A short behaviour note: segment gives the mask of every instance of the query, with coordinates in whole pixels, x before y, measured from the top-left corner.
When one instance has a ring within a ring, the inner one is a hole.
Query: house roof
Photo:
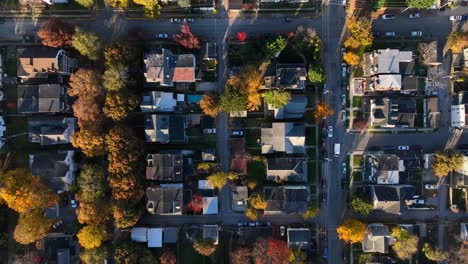
[[[18,85],[18,112],[23,113],[35,113],[39,112],[44,113],[48,112],[51,113],[58,112],[65,109],[61,104],[65,103],[62,94],[62,86],[59,84],[40,84],[38,85]]]
[[[219,238],[219,229],[218,225],[204,225],[203,228],[203,238],[204,240],[208,239],[214,242],[215,245],[218,244]]]
[[[247,186],[236,186],[232,188],[232,196],[234,201],[244,201],[248,199],[248,190]]]
[[[161,228],[148,228],[148,236],[147,247],[150,248],[162,248],[163,242],[163,229]]]
[[[387,73],[400,73],[400,62],[409,62],[413,60],[412,53],[411,51],[402,51],[395,49],[379,49],[377,52],[378,56],[377,60],[378,60],[378,74]]]
[[[288,245],[290,248],[294,248],[299,249],[306,248],[311,240],[311,230],[308,228],[288,228],[287,231],[287,237]]]
[[[303,124],[289,123],[272,123],[270,128],[261,128],[262,152],[263,154],[267,154],[275,152],[285,152],[288,154],[298,153],[302,154],[305,153],[305,129]]]
[[[42,145],[47,145],[62,144],[69,143],[74,132],[76,123],[76,118],[69,118],[49,116],[34,116],[29,118],[28,123],[28,133],[29,142],[35,143],[39,143]]]
[[[131,231],[131,240],[137,242],[147,242],[148,240],[148,228],[146,227],[133,227]]]
[[[378,91],[396,90],[400,90],[402,81],[401,80],[401,75],[399,74],[380,74],[378,79],[379,83],[375,90]]]
[[[305,158],[290,157],[286,158],[267,158],[267,180],[280,181],[303,182],[307,181],[307,163]]]
[[[146,66],[146,78],[147,82],[159,82],[163,86],[173,86],[173,82],[195,82],[195,56],[192,54],[174,54],[169,50],[163,48],[161,53],[148,53],[144,55],[144,59]]]
[[[57,55],[60,50],[52,48],[42,46],[40,47],[31,47],[20,49],[18,49],[18,64],[17,75],[21,77],[29,77],[38,78],[45,77],[49,73],[57,73],[59,65],[57,65]]]
[[[168,154],[148,154],[147,156],[146,179],[150,180],[169,181],[183,181],[183,158],[182,154],[176,154],[170,153]]]
[[[185,142],[185,116],[173,115],[155,115],[147,115],[145,118],[145,126],[146,140],[149,142],[158,142],[162,143],[177,142]]]
[[[153,214],[182,214],[183,197],[183,193],[182,184],[178,185],[180,186],[173,185],[173,187],[148,187],[146,190],[146,207],[148,211]]]
[[[468,223],[461,223],[460,226],[460,239],[464,242],[468,242]]]
[[[45,258],[47,263],[68,264],[76,264],[80,263],[79,254],[79,249],[78,244],[73,235],[68,235],[61,233],[49,233],[44,239],[42,245],[43,254]]]
[[[205,180],[198,180],[198,189],[201,190],[214,190],[214,186],[209,182],[211,181]]]
[[[203,214],[218,214],[218,197],[203,197]]]
[[[364,252],[378,252],[384,254],[388,252],[388,246],[393,244],[393,240],[390,232],[387,226],[380,224],[370,224],[367,228],[367,232],[364,236],[363,242],[362,244],[362,248]]]
[[[163,227],[163,231],[164,237],[163,235],[164,240],[164,244],[169,243],[177,243],[178,231],[177,227],[165,227],[164,229]]]
[[[372,192],[374,203],[374,209],[378,210],[382,210],[388,213],[395,214],[400,214],[401,210],[403,210],[403,206],[405,205],[405,200],[411,200],[413,196],[414,192],[414,187],[406,185],[372,185]]]
[[[65,191],[67,188],[68,181],[66,177],[71,168],[67,162],[66,159],[69,154],[73,157],[74,151],[68,151],[64,152],[46,152],[34,154],[30,154],[30,169],[32,174],[37,175],[49,186],[55,191],[58,192]]]
[[[306,211],[308,205],[309,197],[309,190],[307,186],[294,186],[264,187],[263,191],[265,195],[267,202],[267,208],[265,209],[265,213],[302,213]]]
[[[142,112],[158,111],[165,112],[173,112],[177,104],[177,100],[174,93],[170,92],[165,92],[153,91],[144,94],[140,106]]]
[[[460,104],[458,105],[452,105],[451,108],[451,127],[458,128],[463,128],[465,125],[465,106],[464,104]]]
[[[216,159],[216,153],[214,149],[206,149],[201,152],[202,157],[202,160],[205,161],[215,161]]]
[[[372,124],[389,127],[401,126],[402,127],[414,127],[415,116],[416,112],[416,102],[413,98],[393,97],[386,97],[382,98],[378,98],[370,99],[371,105],[371,114]]]
[[[274,118],[277,119],[281,119],[285,118],[289,119],[296,118],[300,118],[304,115],[306,104],[307,106],[307,98],[303,95],[295,94],[291,94],[291,100],[282,108],[278,108],[280,109],[275,108],[270,105],[268,105],[268,109],[272,109],[274,113]]]
[[[247,173],[248,164],[248,160],[246,156],[242,155],[233,155],[235,156],[231,156],[231,171],[244,174],[246,175]]]
[[[306,74],[306,70],[303,64],[278,64],[277,66],[276,75],[277,87],[284,89],[304,89],[305,87]]]

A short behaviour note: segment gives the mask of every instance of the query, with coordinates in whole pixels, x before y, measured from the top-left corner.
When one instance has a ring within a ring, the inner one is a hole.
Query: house
[[[167,86],[172,87],[176,83],[193,83],[196,81],[195,76],[196,60],[194,54],[174,54],[169,50],[163,48],[160,53],[148,53],[144,54],[145,71],[144,73],[147,83],[159,83],[160,86]]]
[[[436,128],[440,127],[441,123],[441,113],[439,109],[439,102],[438,97],[430,97],[425,99],[426,103],[425,102],[426,108],[426,112],[428,113],[426,121],[428,124],[430,128]]]
[[[307,162],[305,158],[293,157],[288,158],[267,158],[267,174],[266,179],[270,181],[274,181],[281,182],[285,181],[288,182],[306,182],[308,173],[307,166]]]
[[[382,224],[369,224],[367,227],[367,231],[365,235],[363,240],[362,247],[363,252],[368,253],[380,253],[384,254],[388,253],[388,246],[394,245],[394,238],[392,237],[388,227]]]
[[[54,233],[48,233],[46,237],[42,241],[40,244],[40,248],[45,259],[45,263],[56,264],[77,264],[81,263],[79,255],[79,245],[74,234]]]
[[[46,152],[29,155],[29,164],[31,173],[40,177],[43,182],[51,188],[54,192],[59,193],[70,190],[68,189],[75,181],[75,165],[73,160],[74,154],[74,150],[70,150],[68,151]]]
[[[199,193],[203,196],[207,196],[209,197],[214,196],[214,192],[215,188],[213,184],[208,180],[198,180],[197,184],[198,190]]]
[[[153,91],[144,94],[140,106],[141,112],[173,112],[179,107],[183,108],[185,101],[185,94],[175,94],[171,92],[165,92]]]
[[[305,88],[305,84],[307,77],[307,73],[305,68],[303,64],[277,64],[275,76],[268,76],[264,77],[262,86],[260,87],[263,89],[270,89],[275,88],[293,90],[302,90]]]
[[[45,216],[50,219],[55,219],[59,217],[60,215],[60,202],[57,202],[56,204],[52,206],[45,209],[44,212],[44,216]]]
[[[68,100],[67,90],[65,86],[60,84],[39,84],[37,85],[18,85],[18,96],[17,105],[19,113],[51,113],[66,112],[70,110],[70,106]]]
[[[387,213],[394,214],[400,214],[407,201],[413,200],[413,196],[415,191],[415,187],[408,185],[370,185],[371,189],[371,196],[373,200],[374,210],[381,210]]]
[[[187,126],[186,117],[182,115],[168,115],[155,114],[151,115],[145,115],[145,124],[146,142],[172,143],[182,143],[186,142],[185,129]]]
[[[147,154],[146,180],[168,181],[175,182],[179,181],[183,181],[183,155],[180,153],[163,153],[159,154]]]
[[[202,115],[201,118],[201,128],[203,129],[207,129],[216,128],[216,126],[214,118],[207,115]]]
[[[267,186],[263,188],[263,192],[266,198],[267,202],[267,207],[264,212],[266,214],[300,214],[304,213],[307,209],[309,203],[310,197],[310,192],[308,186],[298,185],[286,185],[284,186],[276,186],[278,187]]]
[[[140,242],[147,243],[147,247],[150,248],[162,248],[163,240],[163,228],[157,228],[137,227],[133,227],[131,231],[131,240],[136,242]]]
[[[68,0],[42,0],[46,3],[50,5],[59,4],[67,4],[68,2]]]
[[[303,124],[297,123],[285,123],[272,123],[270,127],[261,128],[262,154],[271,154],[275,152],[284,152],[287,154],[305,154],[305,128]]]
[[[176,227],[167,227],[163,228],[163,235],[164,233],[163,239],[163,243],[166,244],[173,244],[177,243],[178,233],[178,228]]]
[[[451,177],[450,181],[453,187],[464,186],[468,186],[468,156],[464,155],[463,156],[463,165],[460,170],[454,171],[456,172],[452,174]]]
[[[28,123],[28,136],[29,142],[34,143],[38,143],[42,145],[48,145],[65,144],[70,143],[71,137],[75,131],[76,122],[76,118],[57,117],[51,116],[34,116],[29,118]]]
[[[49,74],[70,75],[77,67],[77,61],[67,56],[66,51],[47,47],[30,47],[26,48],[18,49],[18,61],[17,76],[24,79],[35,78],[47,78]]]
[[[218,197],[216,196],[212,197],[203,197],[203,213],[204,215],[209,214],[218,214]]]
[[[305,110],[307,103],[307,98],[303,95],[296,94],[292,94],[291,97],[290,101],[282,108],[275,108],[272,106],[268,104],[268,110],[273,113],[272,114],[275,120],[276,119],[291,119],[302,118],[305,112]]]
[[[148,187],[146,190],[146,208],[148,212],[152,214],[165,215],[182,215],[183,197],[183,184],[162,184],[158,187]]]
[[[377,184],[399,184],[399,178],[400,173],[405,171],[404,161],[400,159],[397,155],[393,154],[386,154],[382,155],[365,155],[366,171],[370,171],[369,180],[372,182],[377,182]]]
[[[231,188],[232,192],[232,210],[237,211],[244,212],[247,208],[248,194],[248,190],[247,186],[236,186]]]
[[[206,149],[201,152],[202,160],[203,161],[209,162],[210,161],[215,161],[216,159],[216,153],[215,149]]]
[[[461,241],[464,241],[462,242],[467,243],[468,241],[468,223],[461,223],[460,226],[460,237]]]
[[[206,240],[213,241],[214,244],[217,245],[219,241],[219,229],[218,225],[204,225],[203,228],[203,240]]]
[[[415,99],[411,98],[395,97],[385,97],[383,98],[379,98],[369,99],[370,111],[370,119],[371,125],[386,128],[390,128],[401,127],[410,128],[414,127],[415,122],[416,110],[416,103]]]
[[[310,228],[287,228],[287,239],[288,247],[292,249],[296,249],[307,250],[311,241],[312,237]]]
[[[465,108],[465,104],[459,104],[457,105],[451,105],[451,127],[454,128],[462,129],[465,127],[466,115]]]

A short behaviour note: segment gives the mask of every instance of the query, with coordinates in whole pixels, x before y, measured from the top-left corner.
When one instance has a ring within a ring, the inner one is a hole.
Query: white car
[[[345,106],[346,104],[346,94],[342,94],[341,97],[342,101],[342,105]]]
[[[396,35],[395,32],[385,32],[384,36],[385,34],[385,37],[394,37]]]
[[[77,203],[75,199],[73,199],[70,201],[72,208],[76,208],[77,207]]]
[[[62,220],[58,220],[54,225],[53,223],[53,228],[55,229],[63,224],[63,221]]]
[[[410,14],[409,15],[410,20],[411,19],[420,18],[420,13],[412,13]]]
[[[422,36],[422,31],[412,31],[411,34],[412,37],[418,37]]]
[[[285,227],[284,226],[280,226],[280,234],[281,236],[285,236]]]
[[[329,138],[333,137],[333,127],[331,126],[329,126],[327,132],[328,130],[328,136]]]
[[[346,54],[346,50],[343,46],[341,49],[342,54],[342,58],[344,58]]]
[[[383,16],[382,14],[382,19],[384,20],[388,20],[395,19],[395,15],[391,14],[384,14]]]
[[[169,37],[168,34],[164,33],[158,33],[157,35],[156,33],[156,38],[161,39],[167,39]]]
[[[342,110],[341,112],[342,116],[342,121],[346,121],[346,110]]]
[[[463,19],[463,16],[459,15],[455,15],[457,16],[449,16],[449,20],[452,21],[459,21]]]
[[[437,185],[435,184],[425,184],[425,189],[432,190],[437,189]]]
[[[423,205],[424,204],[424,200],[422,199],[414,199],[414,202],[412,203],[419,205]]]
[[[406,151],[409,150],[409,146],[398,146],[398,150],[402,151]]]
[[[344,63],[341,64],[342,68],[342,77],[345,78],[348,72],[348,68],[346,64]]]
[[[203,133],[206,134],[215,134],[216,132],[216,128],[205,128],[207,129],[203,129]]]
[[[181,19],[179,18],[172,18],[169,20],[173,23],[180,23],[181,21]]]

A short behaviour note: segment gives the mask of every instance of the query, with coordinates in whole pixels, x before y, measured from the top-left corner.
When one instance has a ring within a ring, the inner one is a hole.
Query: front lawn
[[[363,156],[361,155],[354,155],[353,158],[353,167],[358,167],[358,168],[362,167],[363,163]]]
[[[361,107],[362,103],[362,97],[358,96],[354,96],[353,99],[352,103],[352,107]]]
[[[263,182],[266,176],[266,167],[265,162],[264,160],[263,162],[262,157],[255,158],[255,157],[250,161],[248,162],[247,167],[247,177],[249,182],[255,182],[257,187],[259,187]]]
[[[316,136],[317,132],[316,131],[316,127],[306,127],[305,130],[306,135],[306,139],[305,144],[308,145],[317,145],[317,141]]]

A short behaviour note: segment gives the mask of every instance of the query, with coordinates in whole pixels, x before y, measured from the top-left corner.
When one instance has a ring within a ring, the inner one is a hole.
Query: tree
[[[353,243],[360,242],[362,241],[367,230],[366,225],[360,221],[355,219],[345,219],[344,221],[336,230],[340,239],[348,243]]]
[[[219,97],[212,93],[205,93],[199,103],[200,107],[205,115],[211,116],[212,118],[216,117],[220,110],[220,102]]]
[[[193,245],[194,248],[196,252],[197,252],[201,255],[205,256],[209,256],[213,254],[216,250],[217,247],[212,240],[208,239],[205,239],[201,240],[197,240]]]
[[[262,96],[267,104],[271,105],[274,108],[278,108],[276,109],[282,108],[286,105],[287,105],[291,98],[291,94],[290,93],[286,91],[276,90],[277,89],[271,90],[271,89],[262,94]]]
[[[277,57],[277,54],[283,50],[286,46],[287,44],[287,40],[282,36],[276,36],[278,37],[271,38],[266,41],[265,48],[265,53],[267,57],[271,59],[272,58]]]
[[[95,98],[96,97],[103,96],[104,92],[100,86],[100,78],[99,74],[95,71],[90,69],[80,68],[74,73],[70,75],[68,94],[70,96],[76,96],[80,97],[83,96],[87,96]]]
[[[294,249],[290,251],[289,262],[292,264],[305,264],[307,260],[307,254],[303,251],[299,249]]]
[[[419,59],[426,65],[430,65],[431,62],[432,64],[432,54],[437,52],[437,50],[434,50],[433,45],[430,44],[432,43],[420,43],[418,44],[418,48],[417,50]],[[437,45],[435,45],[435,49],[437,49]]]
[[[364,119],[360,118],[357,118],[353,120],[353,124],[352,125],[354,129],[361,130],[365,129],[367,127],[367,123]]]
[[[385,0],[375,0],[373,6],[373,11],[378,11],[378,9],[383,8],[385,5]]]
[[[89,202],[96,202],[94,201],[105,199],[107,190],[107,186],[106,177],[103,169],[97,166],[88,164],[84,164],[81,169],[80,174],[77,180],[77,183],[80,188],[78,194],[80,202],[88,201]]]
[[[429,243],[425,243],[422,250],[425,254],[426,258],[432,261],[436,261],[438,262],[446,260],[448,258],[448,254],[437,248],[435,248],[431,247]]]
[[[213,162],[202,162],[198,164],[197,165],[197,170],[200,171],[209,171],[217,167],[217,164]]]
[[[87,57],[92,60],[96,60],[99,58],[100,46],[101,45],[99,36],[96,33],[85,31],[77,26],[73,39],[72,46],[82,55]]]
[[[411,8],[422,9],[429,9],[434,5],[435,1],[433,0],[406,0],[407,5]]]
[[[237,31],[236,37],[239,42],[245,42],[247,40],[247,36],[246,32],[242,31],[238,32]]]
[[[165,248],[162,253],[159,259],[161,264],[176,264],[176,256],[173,250],[169,249],[170,248]]]
[[[80,202],[80,206],[76,209],[77,219],[79,223],[84,224],[100,224],[104,223],[108,220],[109,216],[109,207],[107,202],[103,201],[80,201],[80,195],[77,195],[77,198]]]
[[[127,8],[129,4],[129,0],[105,0],[105,4],[114,7],[114,8],[123,9]]]
[[[458,247],[449,253],[451,254],[448,256],[447,263],[454,264],[468,264],[468,244],[461,243],[459,247]]]
[[[158,0],[133,0],[134,2],[135,3],[143,6],[145,16],[150,18],[154,18],[160,14],[160,11],[161,7]],[[184,0],[186,1],[188,0]]]
[[[102,242],[103,242],[110,238],[110,236],[107,231],[105,225],[101,224],[97,225],[88,225],[84,227],[79,231],[77,235],[78,239],[80,245],[86,249],[88,249],[97,248],[101,246]]]
[[[138,98],[134,95],[127,92],[111,92],[107,94],[103,111],[105,115],[115,121],[120,121],[126,118],[130,112],[134,110],[138,106],[139,102]]]
[[[149,249],[141,245],[137,244],[133,242],[125,242],[120,244],[115,248],[113,257],[116,264],[123,264],[146,263],[157,263],[157,261],[154,257]]]
[[[197,193],[193,195],[190,201],[187,206],[189,210],[195,213],[201,213],[203,210],[203,196],[200,194]]]
[[[120,91],[125,88],[128,78],[128,67],[120,63],[118,63],[108,67],[103,76],[103,86],[107,92],[115,92]]]
[[[86,264],[102,263],[106,260],[108,255],[108,251],[106,247],[102,246],[100,247],[91,249],[87,249],[80,251],[80,259]]]
[[[16,169],[0,173],[0,197],[7,203],[8,207],[19,213],[23,213],[31,209],[40,209],[47,208],[54,205],[59,201],[59,197],[49,188],[43,184],[38,176],[33,176],[27,169]]]
[[[351,35],[352,36],[347,37],[343,44],[344,44],[344,47],[347,48],[355,50],[359,49],[360,45],[361,47],[361,42],[360,42],[355,38]]]
[[[266,209],[267,205],[268,205],[265,197],[263,193],[259,192],[255,192],[250,195],[249,202],[250,207],[252,207],[258,210],[262,210]]]
[[[238,248],[231,253],[231,258],[232,264],[250,264],[251,262],[252,250],[248,247],[244,246]]]
[[[142,144],[139,138],[135,136],[131,128],[123,126],[114,126],[109,132],[106,136],[106,141],[108,154],[108,170],[111,174],[122,175],[126,175],[132,172],[137,168],[139,164],[139,160],[142,154]]]
[[[399,227],[396,227],[392,229],[392,235],[396,240],[396,241],[392,247],[396,254],[398,258],[402,259],[403,260],[407,260],[411,258],[418,250],[418,244],[419,240],[417,236],[413,235],[409,235],[409,233],[405,230]]]
[[[144,192],[141,181],[139,175],[132,172],[129,172],[125,174],[110,174],[108,180],[109,178],[109,184],[112,189],[112,198],[116,201],[124,200],[124,201],[136,203],[139,202],[144,194]],[[137,168],[129,167],[127,169],[133,168],[133,170],[137,170]]]
[[[13,259],[13,260],[7,263],[11,264],[40,264],[44,262],[44,258],[36,251],[31,251],[27,253],[24,253],[26,254],[20,256],[16,255]]]
[[[461,53],[466,46],[468,46],[468,31],[452,31],[448,37],[448,45],[452,51],[452,52],[457,53]]]
[[[271,263],[276,264],[287,264],[289,263],[290,251],[286,242],[285,241],[271,238],[270,237],[267,241],[268,245],[268,255],[271,259]]]
[[[180,45],[185,48],[190,49],[200,49],[200,42],[197,36],[194,35],[191,30],[190,26],[186,23],[183,23],[181,27],[181,33],[178,34],[174,34],[174,41],[179,45]]]
[[[242,112],[247,110],[248,98],[246,93],[242,90],[234,88],[229,87],[228,86],[222,95],[221,94],[220,101],[220,109],[221,109],[225,112],[232,114],[239,114]]]
[[[343,58],[344,61],[348,64],[352,66],[354,66],[358,65],[360,60],[359,56],[355,53],[351,51],[347,51]]]
[[[372,26],[371,21],[365,18],[362,18],[358,19],[348,20],[348,29],[350,32],[351,37],[353,38],[363,46],[368,46],[372,44],[373,40],[372,30]]]
[[[90,158],[103,155],[105,154],[105,145],[104,136],[92,130],[79,130],[81,131],[74,132],[71,138],[71,142],[73,147],[81,149],[84,155]]]
[[[330,108],[330,106],[325,102],[320,102],[317,106],[317,108],[314,114],[315,119],[318,121],[319,121],[326,118],[327,117],[334,114],[334,110]]]
[[[310,66],[308,73],[308,79],[310,83],[315,84],[322,84],[325,80],[325,75],[322,68],[320,67],[314,67]]]
[[[316,207],[315,205],[311,203],[308,207],[306,211],[303,215],[304,219],[312,219],[316,217],[320,211],[320,208]]]
[[[83,130],[93,131],[94,132],[102,130],[101,124],[103,120],[103,116],[102,107],[95,98],[88,96],[80,96],[74,103],[72,107],[74,115],[77,119],[77,123],[79,127]],[[99,144],[98,142],[94,142],[95,144]]]
[[[459,152],[445,151],[443,152],[439,151],[434,154],[432,164],[432,169],[437,177],[442,177],[447,176],[450,172],[454,171],[458,171],[462,169],[463,165],[463,157]]]
[[[178,3],[179,7],[184,8],[190,8],[191,6],[191,0],[179,0]]]
[[[75,0],[75,2],[82,6],[86,8],[91,8],[95,6],[96,0]]]
[[[126,65],[130,62],[136,60],[138,55],[134,47],[126,41],[122,40],[118,40],[113,42],[111,46],[105,48],[104,53],[105,63],[107,67],[111,67],[115,65],[120,64]]]
[[[253,248],[252,249],[252,258],[254,263],[257,264],[265,264],[269,263],[268,252],[268,245],[267,241],[263,238],[258,238],[254,244]]]
[[[250,111],[254,111],[258,109],[261,104],[261,96],[259,92],[260,87],[262,82],[262,77],[256,68],[251,66],[249,66],[242,69],[241,73],[238,75],[234,75],[229,78],[227,82],[229,87],[241,90],[246,93],[248,102],[247,105],[247,109]]]
[[[226,183],[228,178],[231,177],[233,177],[229,175],[234,173],[230,172],[227,173],[222,171],[221,171],[213,173],[211,175],[207,177],[207,179],[211,185],[219,189],[223,188]]]
[[[352,198],[351,204],[353,211],[363,215],[366,215],[373,211],[374,207],[370,199],[362,197],[356,196]]]
[[[35,209],[30,211],[27,213],[20,214],[19,219],[14,231],[13,236],[18,243],[26,245],[34,242],[45,237],[50,229],[52,222],[53,221],[44,216],[42,210]]]
[[[262,212],[258,212],[260,211],[252,207],[250,207],[245,210],[245,214],[247,218],[253,221],[257,221],[258,218],[261,213]]]
[[[119,201],[115,202],[112,208],[113,210],[113,214],[115,222],[115,226],[122,229],[131,227],[135,225],[138,221],[142,213],[141,209],[138,204],[133,201],[128,201],[122,200],[124,201]]]
[[[65,22],[60,19],[56,18],[52,18],[47,21],[43,23],[37,34],[41,39],[43,45],[52,47],[56,48],[63,47],[68,47],[72,45],[73,37],[75,29],[71,24]]]

